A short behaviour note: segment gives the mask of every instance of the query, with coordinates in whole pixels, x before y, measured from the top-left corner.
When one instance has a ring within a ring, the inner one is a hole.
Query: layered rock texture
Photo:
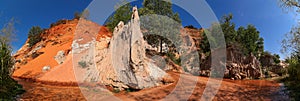
[[[260,63],[256,57],[252,55],[246,56],[243,55],[242,51],[234,46],[227,46],[226,52],[227,60],[225,66],[226,64],[226,67],[224,75],[225,78],[228,78],[236,80],[244,79],[248,78],[249,79],[254,79],[262,77],[262,73]],[[211,63],[211,56],[208,56],[208,57],[201,60],[201,66],[200,75],[205,76],[210,76],[211,74],[211,66],[213,66]]]
[[[145,48],[146,44],[145,40],[143,38],[143,34],[140,30],[140,22],[137,9],[138,8],[134,7],[133,12],[132,19],[126,25],[121,21],[118,25],[114,30],[112,38],[108,37],[109,36],[99,38],[97,42],[91,38],[83,38],[79,37],[73,41],[72,49],[73,55],[73,61],[75,64],[75,72],[76,77],[79,82],[98,82],[104,85],[109,85],[113,87],[121,90],[125,88],[138,89],[142,89],[157,86],[161,84],[163,80],[169,77],[166,73],[153,63],[153,60],[146,57],[146,52]],[[83,68],[76,63],[84,64],[85,61],[87,64],[86,68]],[[90,35],[90,37],[94,37],[96,35]]]
[[[118,76],[118,79],[129,87],[136,89],[141,89],[156,86],[160,84],[162,79],[168,75],[153,63],[152,64],[151,59],[146,58],[145,44],[146,44],[143,38],[143,34],[140,30],[140,24],[139,19],[138,12],[136,7],[133,8],[133,13],[131,21],[126,25],[125,26],[123,22],[120,22],[116,28],[115,28],[111,42],[111,47],[110,47],[113,54],[112,56],[112,60],[113,66],[115,69]]]

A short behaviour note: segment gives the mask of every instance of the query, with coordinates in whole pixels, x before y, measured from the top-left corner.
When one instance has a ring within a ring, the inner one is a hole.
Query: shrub
[[[31,54],[31,58],[34,59],[38,57],[39,56],[45,52],[35,52]]]
[[[176,58],[175,54],[171,52],[167,52],[167,54],[166,54],[168,58],[174,62],[175,64],[180,65],[181,65],[181,59],[180,58]]]
[[[56,21],[58,22],[52,23],[51,23],[50,27],[53,27],[58,25],[65,24],[69,21],[68,20],[62,19],[60,20]]]
[[[289,77],[291,80],[296,80],[296,81],[300,80],[300,66],[299,59],[295,58],[291,58],[289,61],[288,71]]]
[[[128,93],[129,92],[133,92],[140,91],[138,89],[128,88],[127,88],[124,90]]]
[[[116,88],[114,88],[113,91],[115,93],[119,93],[120,91],[120,89]]]
[[[81,68],[85,68],[88,67],[88,63],[87,65],[86,61],[82,61],[78,62],[78,63]]]
[[[43,31],[39,26],[35,26],[31,28],[28,34],[29,43],[28,41],[29,45],[29,47],[31,47],[35,45],[36,43],[40,42],[42,38],[41,35],[41,34]]]
[[[197,29],[197,28],[192,25],[187,25],[189,26],[185,26],[184,28]]]

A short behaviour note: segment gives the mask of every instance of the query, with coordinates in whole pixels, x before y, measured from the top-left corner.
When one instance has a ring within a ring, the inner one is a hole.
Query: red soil
[[[85,20],[72,20],[65,24],[61,24],[53,27],[46,30],[44,34],[42,34],[43,40],[35,45],[32,49],[28,48],[26,44],[17,52],[14,56],[16,60],[21,59],[22,62],[26,62],[26,64],[22,63],[17,63],[15,65],[16,69],[13,74],[13,77],[17,78],[28,79],[33,81],[37,81],[42,82],[47,84],[64,85],[76,85],[76,79],[74,74],[72,58],[72,53],[68,53],[72,50],[71,47],[74,38],[84,37],[83,38],[87,37],[84,34],[88,33],[92,35],[96,35],[97,40],[103,37],[112,35],[107,28],[99,25],[93,22]],[[57,52],[62,50],[65,51],[66,59],[64,63],[59,65],[55,60],[53,56],[56,56]],[[30,51],[39,46],[39,45],[44,46],[36,52],[43,53],[37,57],[33,59],[29,56],[25,57]],[[49,66],[52,68],[48,71],[43,73],[42,68],[45,66]],[[97,32],[91,32],[98,28],[100,30]]]
[[[252,101],[252,100],[256,101],[265,100],[263,101],[278,100],[289,100],[288,95],[283,95],[279,89],[280,87],[276,82],[264,80],[247,80],[235,81],[226,79],[221,82],[221,85],[217,93],[215,97],[214,95],[213,101],[222,101],[235,100],[233,101],[239,100]],[[34,99],[39,100],[51,100],[55,99],[66,100],[86,100],[82,93],[78,87],[73,87],[53,86],[38,84],[34,83],[38,86],[32,87],[28,87],[27,88],[25,84],[25,89],[30,92],[26,92],[20,99],[26,100],[30,100]],[[116,96],[119,100],[130,101],[155,101],[164,99],[167,95],[171,93],[177,85],[180,75],[179,73],[169,72],[172,77],[176,79],[174,83],[157,87],[145,89],[135,92],[129,92],[123,91],[119,93],[114,94],[115,97],[110,97],[106,99],[100,99],[103,100],[115,100]],[[190,90],[194,92],[192,93],[188,100],[191,101],[196,101],[200,100],[203,95],[203,92],[207,86],[207,82],[209,78],[203,77],[194,76],[190,76],[183,74],[181,75],[185,75],[184,81],[189,82],[192,80],[198,80],[195,88]],[[175,97],[175,100],[182,100],[181,94]],[[216,79],[212,79],[212,82],[216,82]]]

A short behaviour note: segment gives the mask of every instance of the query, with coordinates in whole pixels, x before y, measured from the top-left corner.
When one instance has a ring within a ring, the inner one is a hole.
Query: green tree
[[[169,17],[178,22],[179,23],[181,23],[181,20],[179,14],[177,13],[174,14],[173,10],[172,9],[172,4],[170,0],[144,0],[143,4],[144,8],[142,9],[145,9],[141,11],[144,11],[140,13],[141,15],[156,14]],[[148,12],[143,12],[146,11]]]
[[[13,71],[14,60],[11,55],[12,49],[11,51],[11,47],[9,44],[11,40],[11,36],[14,35],[15,32],[14,27],[14,21],[12,20],[1,30],[0,39],[1,37],[0,44],[0,76],[1,74],[0,81],[0,99],[3,100],[14,100],[14,98],[15,96],[25,91],[22,90],[22,86],[20,85],[10,77]]]
[[[226,45],[228,45],[234,43],[237,35],[236,36],[235,24],[232,22],[231,21],[233,17],[233,16],[234,15],[231,14],[223,16],[223,19],[221,21],[221,25],[224,35],[226,43]]]
[[[131,18],[132,13],[131,10],[132,7],[130,3],[126,2],[126,0],[123,0],[120,4],[116,5],[115,8],[116,10],[112,16],[111,15],[105,25],[109,28],[112,33],[114,29],[120,21],[124,21],[122,22],[127,23]]]
[[[211,31],[205,29],[203,33],[201,33],[201,35],[203,39],[200,40],[200,45],[201,51],[202,53],[206,53],[206,54],[211,51],[211,47],[214,48],[216,48],[217,45],[216,40],[215,38],[217,37],[213,37]]]
[[[231,20],[233,19],[233,15],[229,14],[224,16],[223,17],[220,24],[216,23],[213,23],[209,29],[205,30],[203,34],[202,33],[202,38],[200,46],[202,52],[206,53],[210,51],[210,49],[218,48],[222,43],[216,43],[219,42],[215,40],[222,40],[222,31],[223,31],[226,43],[226,46],[236,46],[236,48],[240,48],[242,49],[244,54],[249,56],[252,52],[257,58],[264,50],[264,39],[260,37],[260,32],[253,25],[249,25],[245,28],[246,27],[240,26],[236,31],[235,26],[235,25]]]
[[[245,37],[246,33],[246,31],[245,27],[241,26],[237,29],[237,34],[236,41],[238,42],[242,42],[244,37]]]
[[[237,33],[236,39],[237,43],[243,44],[242,45],[244,50],[244,54],[249,55],[251,53],[253,53],[257,58],[259,54],[263,53],[264,49],[264,39],[260,37],[260,34],[255,27],[256,26],[250,25],[248,25],[247,28],[242,27],[242,26],[238,28]]]
[[[156,14],[169,17],[178,22],[179,23],[181,23],[181,21],[180,17],[178,13],[174,13],[172,9],[172,4],[170,1],[156,0],[144,0],[143,5],[143,7],[138,9],[139,11],[139,15],[142,16],[147,15]],[[132,6],[131,7],[130,3],[126,2],[126,0],[122,0],[120,4],[116,5],[115,10],[116,8],[116,10],[113,15],[109,18],[105,25],[111,30],[109,31],[113,31],[114,29],[120,21],[127,22],[131,19],[131,14],[132,14],[131,10]]]
[[[28,34],[28,40],[29,38],[28,44],[29,42],[29,47],[31,47],[35,45],[37,43],[41,41],[42,37],[41,36],[42,31],[43,32],[42,28],[39,27],[39,26],[35,26],[31,28]]]
[[[273,58],[275,63],[278,64],[280,63],[280,58],[279,54],[273,54]]]
[[[246,31],[247,32],[246,35],[244,35],[243,41],[242,41],[245,46],[246,49],[247,47],[247,53],[248,51],[247,55],[248,54],[252,53],[256,55],[254,56],[258,56],[255,54],[257,54],[256,49],[257,51],[258,46],[257,48],[257,43],[260,37],[259,36],[259,31],[256,30],[258,29],[254,28],[256,27],[252,25],[248,25]]]
[[[146,32],[144,32],[145,37],[144,37],[147,42],[152,46],[160,48],[160,52],[162,53],[162,44],[165,43],[169,46],[172,46],[173,43],[175,46],[179,46],[180,42],[180,36],[179,38],[180,33],[180,29],[181,25],[176,21],[168,17],[160,15],[149,15],[147,16],[142,16],[140,19],[141,28],[142,30],[146,30]]]
[[[171,39],[178,39],[179,32],[180,26],[181,21],[178,13],[174,13],[172,9],[172,5],[171,1],[157,0],[144,0],[143,4],[143,8],[141,8],[139,9],[139,13],[142,19],[141,20],[141,29],[143,30],[147,30],[149,31],[145,34],[157,34],[155,35],[148,35],[144,38],[146,39],[148,43],[157,43],[155,44],[151,44],[154,46],[158,46],[160,47],[160,51],[162,54],[162,44],[165,43],[169,45],[172,43],[166,39],[168,38]],[[153,20],[148,20],[148,19],[152,19]],[[157,15],[152,15],[155,14]]]

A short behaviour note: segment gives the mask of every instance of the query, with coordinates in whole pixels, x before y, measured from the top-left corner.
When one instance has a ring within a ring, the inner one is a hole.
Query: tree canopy
[[[242,48],[245,55],[250,55],[248,54],[253,53],[256,57],[264,51],[264,40],[261,36],[260,38],[260,33],[256,28],[254,25],[249,25],[245,28],[246,27],[240,26],[236,31],[235,27],[236,28],[235,24],[231,21],[233,19],[233,15],[231,14],[230,14],[222,17],[221,22],[220,24],[216,23],[213,23],[209,29],[204,31],[203,35],[202,33],[204,39],[200,42],[202,43],[200,47],[201,47],[202,51],[205,52],[205,53],[210,51],[210,48],[217,48],[223,43],[217,43],[216,39],[217,40],[221,40],[221,32],[223,31],[226,43],[226,46],[229,46],[235,44],[235,46],[240,46],[240,48]],[[211,36],[209,40],[207,36]],[[221,26],[221,28],[217,28],[220,26]],[[207,41],[210,40],[210,43]]]
[[[114,29],[120,21],[122,21],[126,23],[131,19],[132,12],[131,11],[132,7],[130,3],[129,3],[125,0],[122,1],[122,2],[115,6],[115,10],[117,10],[113,13],[112,17],[111,15],[105,25],[109,28],[112,33]]]
[[[41,28],[38,26],[33,26],[28,33],[28,37],[29,41],[28,40],[29,46],[30,47],[31,47],[35,45],[36,43],[40,42],[42,38],[41,37],[41,33],[43,32],[42,28]]]
[[[155,14],[169,17],[170,18],[171,18],[179,23],[181,23],[181,21],[180,17],[178,13],[174,13],[172,9],[172,5],[171,1],[157,0],[144,0],[143,5],[143,7],[139,8],[139,15],[142,16]],[[108,20],[105,25],[111,30],[109,31],[113,31],[113,30],[117,25],[120,21],[127,22],[131,19],[131,15],[132,13],[131,11],[132,5],[124,0],[119,4],[115,6],[116,11],[113,14]]]

